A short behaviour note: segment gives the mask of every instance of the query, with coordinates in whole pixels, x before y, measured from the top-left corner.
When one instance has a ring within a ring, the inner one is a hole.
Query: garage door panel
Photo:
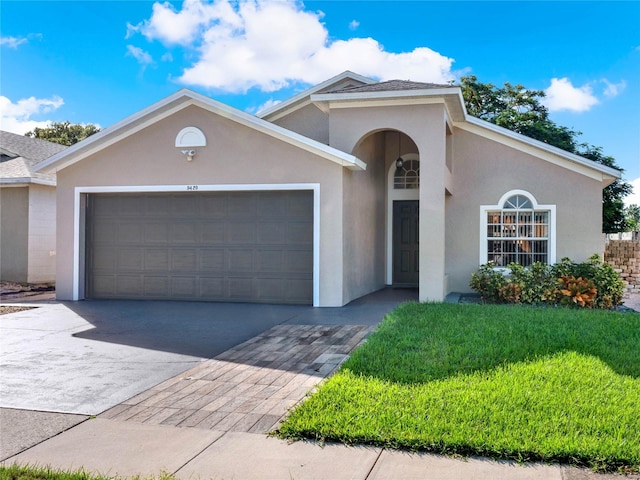
[[[132,217],[137,217],[139,212],[146,210],[146,198],[133,194],[131,195],[125,195],[120,197],[117,206],[119,207],[115,211],[119,217],[123,218]]]
[[[258,209],[257,214],[260,218],[279,217],[284,217],[287,213],[287,198],[283,196],[277,196],[265,194],[260,196],[258,204]]]
[[[161,271],[165,272],[169,270],[169,262],[170,256],[169,249],[147,248],[145,251],[144,268],[145,272]]]
[[[182,195],[174,195],[172,203],[172,213],[179,216],[183,218],[195,216],[199,216],[199,197],[194,195],[190,195],[186,196]]]
[[[145,223],[143,227],[144,231],[144,244],[166,244],[170,242],[169,233],[169,225],[165,223],[158,223],[155,222],[151,223]]]
[[[133,248],[123,248],[118,251],[118,255],[117,270],[130,270],[139,271],[144,269],[144,248],[135,247]]]
[[[227,283],[223,277],[200,277],[200,297],[205,299],[209,299],[211,298],[219,300],[226,298],[226,283]]]
[[[143,279],[141,275],[116,275],[116,284],[115,293],[117,296],[124,295],[132,297],[143,297]]]
[[[148,276],[144,276],[144,297],[161,298],[165,298],[169,296],[170,292],[170,288],[169,278],[165,276],[156,277]]]
[[[281,272],[285,269],[283,261],[284,257],[284,250],[262,249],[256,252],[256,272]]]
[[[230,278],[228,279],[226,296],[228,300],[237,300],[245,298],[254,298],[253,278],[249,277],[244,278]]]
[[[170,243],[175,244],[193,243],[193,244],[197,243],[198,239],[198,225],[192,222],[191,223],[182,221],[178,223],[171,225],[170,234]]]
[[[253,244],[257,241],[256,234],[256,224],[249,222],[232,221],[234,222],[229,223],[227,228],[228,232],[228,242],[234,244],[242,243],[247,244]]]
[[[228,197],[225,195],[206,195],[201,197],[200,207],[202,216],[208,218],[224,218],[227,214],[227,205]]]
[[[192,272],[197,270],[197,251],[194,249],[174,249],[171,253],[171,272]]]
[[[226,242],[227,234],[226,224],[221,221],[215,222],[210,221],[202,225],[201,241],[205,243],[214,243],[214,244]]]
[[[94,294],[100,297],[105,298],[116,297],[116,279],[115,275],[104,275],[96,274],[93,279],[93,288]]]
[[[248,217],[252,218],[256,216],[256,207],[258,194],[248,195],[244,193],[237,192],[228,194],[227,212],[227,216],[233,218],[241,218]]]
[[[158,217],[170,217],[172,214],[172,204],[171,206],[172,196],[149,196],[145,198],[145,209],[147,216]]]
[[[115,244],[128,244],[137,243],[139,244],[144,243],[144,229],[143,225],[136,223],[119,223],[116,229],[116,233]]]
[[[221,272],[225,270],[225,249],[203,249],[200,253],[201,257],[200,264],[200,269],[204,272]]]
[[[312,225],[309,224],[309,222],[289,222],[287,230],[287,243],[291,245],[300,244],[311,245],[313,242],[313,234]]]
[[[171,277],[171,292],[172,296],[185,299],[190,298],[197,298],[197,279],[193,277],[184,277]]]
[[[305,250],[298,250],[290,249],[284,252],[284,261],[283,263],[287,272],[294,272],[298,273],[309,272],[313,267],[313,254]]]
[[[254,271],[254,253],[253,249],[228,249],[226,257],[228,260],[226,267],[226,272],[250,272]]]
[[[217,192],[141,194],[93,194],[89,196],[87,220],[87,296],[95,298],[136,298],[312,304],[313,295],[313,193],[308,191],[293,192]],[[126,216],[119,215],[124,208],[129,212]]]
[[[257,243],[262,244],[281,244],[286,243],[286,231],[282,227],[282,221],[278,222],[262,222],[257,225]]]

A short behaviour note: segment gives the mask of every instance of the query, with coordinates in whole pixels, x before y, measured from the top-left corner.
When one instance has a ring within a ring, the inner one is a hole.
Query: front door
[[[408,201],[393,201],[393,284],[404,286],[417,286],[419,279],[419,202],[416,200]]]

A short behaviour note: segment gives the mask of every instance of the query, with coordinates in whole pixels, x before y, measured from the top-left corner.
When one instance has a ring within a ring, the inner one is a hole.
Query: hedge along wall
[[[605,247],[604,261],[611,265],[620,276],[626,285],[626,294],[636,293],[640,295],[640,238],[634,234],[635,239],[631,240],[608,240]]]

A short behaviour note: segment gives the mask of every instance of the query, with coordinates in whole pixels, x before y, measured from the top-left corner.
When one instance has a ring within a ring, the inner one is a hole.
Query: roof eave
[[[475,117],[467,114],[466,123],[498,134],[526,145],[569,161],[573,163],[592,170],[598,172],[603,183],[603,187],[608,185],[621,178],[622,174],[619,170],[606,166],[556,147],[534,139]],[[457,123],[456,126],[464,128],[463,123]]]
[[[38,172],[51,173],[58,171],[91,155],[191,105],[196,105],[218,115],[266,134],[279,139],[351,169],[364,170],[366,165],[355,157],[279,126],[187,89],[181,90],[68,148],[39,163],[34,170]]]
[[[327,80],[305,90],[269,108],[257,113],[257,117],[270,121],[277,119],[310,103],[309,97],[313,94],[336,83],[349,79],[355,80],[367,84],[376,83],[376,80],[360,75],[350,71],[346,71]]]
[[[415,101],[419,99],[441,99],[445,103],[450,114],[454,121],[463,121],[467,115],[466,109],[460,88],[456,86],[451,87],[416,90],[402,90],[371,92],[333,93],[327,93],[313,94],[310,99],[316,106],[326,113],[330,110],[332,104],[346,105],[351,104],[355,107],[359,106],[367,102],[378,101],[382,102],[387,101],[391,102],[396,101]]]

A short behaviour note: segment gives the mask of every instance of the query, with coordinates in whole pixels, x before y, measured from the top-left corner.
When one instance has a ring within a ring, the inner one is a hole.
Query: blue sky
[[[355,1],[189,0],[183,2],[119,1],[1,1],[0,106],[2,129],[21,133],[52,120],[95,124],[106,127],[186,86],[243,110],[254,112],[347,69],[373,78],[444,82],[472,73],[482,82],[524,84],[527,88],[545,90],[552,120],[582,132],[581,141],[600,146],[625,169],[624,178],[636,184],[634,202],[640,203],[640,1],[536,1],[530,2],[508,1]]]

